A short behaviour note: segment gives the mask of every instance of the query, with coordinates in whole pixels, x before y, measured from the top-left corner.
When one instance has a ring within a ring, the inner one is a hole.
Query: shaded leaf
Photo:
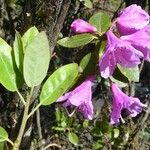
[[[23,61],[24,55],[23,50],[24,52],[23,47],[23,45],[21,37],[19,33],[17,32],[16,31],[15,40],[13,44],[13,49],[15,61],[17,67],[21,72],[22,74],[23,70]]]
[[[68,134],[68,138],[71,143],[77,146],[79,141],[79,140],[78,136],[74,133],[73,132],[69,132]]]
[[[0,142],[0,150],[4,150],[4,142]]]
[[[55,71],[47,80],[44,84],[42,88],[42,90],[40,96],[40,103],[43,105],[49,105],[54,102],[62,95],[63,95],[72,84],[76,78],[78,74],[78,65],[74,63],[70,64],[63,66]]]
[[[46,76],[49,65],[50,57],[49,43],[46,35],[45,32],[40,32],[32,41],[28,46],[27,45],[26,52],[24,57],[24,61],[23,63],[24,67],[23,69],[24,77],[26,84],[30,87],[36,86],[40,84]]]
[[[88,54],[84,56],[82,60],[80,62],[80,66],[83,72],[82,73],[86,76],[90,74],[94,74],[96,71],[97,64],[98,60],[98,57],[96,53],[88,53]]]
[[[8,134],[4,128],[0,127],[0,142],[6,141],[8,138]]]
[[[100,33],[106,32],[109,27],[110,27],[111,23],[111,18],[108,16],[109,15],[103,12],[99,12],[95,14],[90,18],[89,23],[95,26]]]
[[[68,37],[64,38],[57,41],[58,44],[64,47],[71,48],[73,48],[83,46],[89,43],[94,39],[98,37],[92,36],[94,35],[87,33],[83,33],[85,34],[74,35],[76,36]]]

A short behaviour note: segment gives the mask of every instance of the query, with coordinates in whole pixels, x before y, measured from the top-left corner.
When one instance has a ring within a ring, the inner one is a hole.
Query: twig
[[[48,145],[42,150],[45,150],[49,148],[50,147],[54,147],[61,148],[61,146],[55,143],[53,143]]]
[[[41,110],[37,109],[36,114],[37,128],[38,128],[39,142],[40,142],[39,145],[40,149],[43,150],[43,145],[41,141],[42,141],[43,137],[42,136],[42,132],[40,120],[40,111]]]

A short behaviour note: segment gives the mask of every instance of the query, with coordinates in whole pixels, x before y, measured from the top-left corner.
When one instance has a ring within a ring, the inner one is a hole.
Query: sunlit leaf
[[[18,81],[17,83],[17,78],[18,78],[20,77],[16,75],[16,71],[13,63],[13,60],[11,52],[11,48],[1,37],[0,39],[0,73],[1,71],[0,76],[0,82],[4,87],[10,91],[17,91]]]
[[[93,2],[92,4],[91,0],[80,0],[84,5],[85,6],[89,8],[93,8]]]
[[[139,78],[140,74],[138,66],[137,66],[133,68],[126,68],[119,65],[118,66],[118,67],[120,71],[123,75],[127,77],[130,82],[132,81],[137,82],[139,82]]]
[[[62,95],[66,92],[66,91],[72,84],[76,78],[78,74],[78,65],[74,63],[73,63],[71,64],[70,64],[63,66],[55,71],[47,80],[44,84],[40,95],[40,103],[43,105],[49,105],[54,102]]]
[[[36,36],[39,32],[35,26],[34,26],[30,28],[24,33],[24,34],[22,38],[24,50],[25,50],[26,46],[32,42],[32,41]]]
[[[113,128],[114,138],[120,137],[119,136],[120,132],[119,129],[115,128],[114,130]]]
[[[68,134],[68,138],[71,143],[77,146],[79,141],[79,140],[78,136],[74,133],[73,132],[69,132]]]
[[[0,127],[0,142],[6,141],[8,138],[8,134],[4,128]]]
[[[106,32],[109,27],[110,27],[111,23],[111,18],[108,16],[109,15],[103,12],[99,12],[95,14],[90,18],[89,23],[93,25],[97,28],[100,33],[105,32]]]
[[[27,47],[26,50],[24,58],[24,62],[23,64],[24,68],[23,69],[24,77],[26,84],[30,87],[36,86],[40,84],[46,76],[49,65],[50,57],[49,43],[46,35],[45,32],[40,32],[32,41]]]
[[[85,45],[89,43],[93,40],[93,39],[98,38],[93,35],[88,33],[83,33],[85,34],[74,35],[76,36],[68,37],[64,38],[57,41],[58,44],[64,47],[71,48],[79,47]]]

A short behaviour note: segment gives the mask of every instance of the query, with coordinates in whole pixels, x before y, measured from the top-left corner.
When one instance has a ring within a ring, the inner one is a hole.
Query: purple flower
[[[106,33],[107,37],[107,44],[105,52],[99,62],[100,72],[102,77],[107,78],[112,75],[115,69],[117,64],[119,64],[124,67],[128,68],[134,67],[139,64],[140,64],[140,57],[143,57],[143,54],[134,48],[130,43],[130,42],[120,39],[113,34],[112,31],[109,31]]]
[[[143,28],[149,24],[150,17],[146,11],[141,8],[142,7],[135,5],[137,4],[133,4],[126,8],[120,13],[118,19],[117,17],[116,25],[118,30],[121,35],[128,35],[133,33]]]
[[[121,113],[123,109],[127,110],[129,113],[131,117],[135,117],[140,113],[142,112],[142,108],[148,106],[145,104],[141,103],[139,99],[134,97],[130,97],[128,96],[119,89],[116,84],[113,83],[111,87],[112,88],[113,98],[113,105],[112,109],[110,122],[111,124],[115,124],[120,122],[120,119],[122,119]]]
[[[77,87],[72,91],[67,93],[63,96],[62,96],[56,101],[59,102],[63,102],[63,106],[65,107],[73,105],[73,106],[77,107],[78,111],[79,111],[83,114],[86,119],[90,119],[90,121],[93,117],[93,111],[92,96],[92,92],[91,88],[92,86],[92,82],[94,78],[95,77],[91,76],[87,78],[82,84]]]
[[[71,30],[76,33],[90,33],[98,31],[97,30],[97,28],[91,25],[87,22],[81,19],[77,19],[73,21],[71,25]]]
[[[143,53],[144,57],[144,59],[150,62],[150,25],[149,25],[144,28],[130,35],[124,36],[121,37],[121,39],[125,40],[131,43],[132,46],[136,49]]]

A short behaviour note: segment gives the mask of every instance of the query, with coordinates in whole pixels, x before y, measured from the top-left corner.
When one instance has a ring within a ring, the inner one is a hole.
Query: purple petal
[[[110,122],[112,124],[116,124],[120,122],[121,112],[123,108],[123,96],[124,96],[120,89],[118,88],[116,84],[112,84],[111,89],[112,87],[113,99],[113,103]]]
[[[81,19],[77,19],[73,21],[71,25],[71,30],[76,33],[90,33],[98,31],[97,30],[97,28],[91,25],[87,22]]]
[[[128,42],[123,41],[119,43],[117,47],[118,47],[115,53],[116,56],[115,56],[117,60],[117,63],[127,68],[130,67],[128,68],[134,67],[141,63],[140,58],[144,56],[143,55],[140,51],[136,50],[133,46],[132,48],[131,44]]]
[[[142,103],[141,103],[139,99],[134,97],[130,97],[128,96],[119,89],[116,84],[113,83],[112,86],[113,100],[113,104],[111,116],[111,120],[110,123],[112,124],[119,123],[119,119],[121,118],[121,111],[124,109],[128,110],[130,114],[131,117],[135,117],[136,116],[140,113],[142,112],[143,107],[147,107],[147,105]]]
[[[133,47],[143,53],[144,57],[144,59],[150,62],[150,25],[148,25],[148,26],[143,29],[142,28],[139,32],[138,30],[137,32],[127,36],[122,36],[121,39],[128,41],[131,43]]]
[[[93,105],[91,101],[90,101],[86,103],[82,103],[79,107],[79,111],[83,114],[86,119],[92,120],[93,118],[93,112],[94,114],[93,109]]]
[[[115,52],[115,47],[117,40],[117,39],[111,31],[109,31],[106,33],[107,37],[107,44],[105,52],[102,57],[99,61],[100,72],[102,77],[105,78],[107,78],[112,75],[116,67],[116,60],[114,52]]]
[[[149,24],[150,17],[146,11],[141,8],[142,7],[135,5],[137,4],[133,4],[126,8],[120,13],[118,18],[117,19],[116,25],[118,30],[121,35],[128,35],[133,33],[143,28]]]

